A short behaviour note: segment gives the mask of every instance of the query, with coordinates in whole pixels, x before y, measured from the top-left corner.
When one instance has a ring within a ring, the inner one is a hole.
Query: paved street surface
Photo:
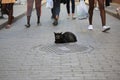
[[[82,20],[77,20],[67,19],[66,9],[66,5],[61,5],[61,10],[59,24],[58,26],[53,26],[52,24],[53,20],[51,18],[51,14],[50,9],[46,9],[46,7],[42,5],[42,8],[41,25],[37,25],[36,13],[35,11],[32,13],[31,26],[30,28],[25,28],[26,19],[26,15],[13,24],[13,27],[9,29],[4,29],[0,30],[0,80],[120,80],[120,26],[120,21],[117,19],[107,14],[107,25],[111,25],[111,29],[108,33],[104,33],[100,31],[102,30],[101,24],[101,20],[99,15],[99,11],[94,11],[94,21],[93,19],[94,30],[91,31],[87,30],[88,23],[88,19]],[[77,40],[79,40],[75,43],[63,44],[55,44],[54,41],[54,32],[65,32],[68,31],[72,32],[77,36]]]

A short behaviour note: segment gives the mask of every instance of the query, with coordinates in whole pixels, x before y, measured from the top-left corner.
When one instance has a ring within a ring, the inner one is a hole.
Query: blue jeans
[[[75,0],[71,0],[67,0],[67,6],[66,4],[67,12],[69,15],[70,13],[70,1],[71,1],[72,7],[72,13],[76,12],[75,11]]]

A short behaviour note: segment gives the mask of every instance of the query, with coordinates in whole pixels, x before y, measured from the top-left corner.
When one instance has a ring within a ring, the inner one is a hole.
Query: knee
[[[100,5],[99,8],[100,10],[104,10],[104,5]]]
[[[89,12],[92,12],[94,10],[94,6],[90,6],[92,7],[89,7]]]

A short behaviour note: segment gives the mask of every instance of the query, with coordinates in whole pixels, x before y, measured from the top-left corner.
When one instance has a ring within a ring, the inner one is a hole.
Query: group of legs
[[[50,18],[54,19],[53,25],[55,26],[58,25],[58,21],[60,12],[60,0],[53,0],[53,8],[51,9],[52,15],[52,17]],[[72,19],[75,19],[74,15],[75,11],[75,0],[67,0],[66,5],[66,6],[68,17],[70,17],[70,1],[72,5]]]
[[[109,26],[106,26],[106,15],[104,6],[104,2],[106,1],[102,0],[89,0],[89,12],[88,10],[89,14],[89,24],[88,29],[92,30],[93,28],[93,22],[92,24],[93,18],[93,11],[95,6],[97,6],[97,1],[98,3],[98,4],[100,12],[101,19],[102,25],[102,31],[105,32],[111,29],[110,28]],[[55,21],[54,20],[53,25],[57,25],[58,23],[59,14],[60,10],[60,0],[55,1],[57,0],[53,0],[54,4],[54,6],[52,12],[55,13],[55,17],[54,16]],[[70,1],[71,1],[72,7],[71,6],[72,10],[72,19],[75,19],[74,15],[75,9],[75,0],[71,0],[67,0],[67,4],[66,5],[68,16],[70,16]],[[54,14],[52,15],[53,17],[54,15]]]
[[[106,26],[106,18],[104,6],[104,0],[97,0],[98,2],[100,13],[102,24],[103,32],[105,32],[111,29],[110,28],[109,26]],[[52,18],[54,18],[54,20],[53,25],[57,25],[58,23],[59,16],[60,10],[60,0],[53,0],[53,5],[54,3],[52,10],[51,9],[52,14]],[[6,13],[8,16],[8,24],[6,28],[9,28],[10,24],[11,25],[14,18],[13,15],[13,7],[14,3],[11,3],[7,4],[3,4],[2,7],[3,10],[7,12]],[[34,0],[27,0],[27,24],[25,25],[28,29],[30,26],[30,20],[33,7]],[[94,2],[96,1],[93,0],[89,0],[89,24],[88,29],[91,29],[89,30],[93,29],[92,21],[93,19]],[[35,5],[37,17],[37,24],[41,23],[40,22],[41,10],[41,0],[35,0]],[[67,0],[67,4],[66,5],[68,16],[70,16],[70,0]],[[72,6],[72,18],[74,18],[73,15],[74,17],[75,5],[75,1],[73,0],[71,0]]]
[[[102,25],[102,31],[105,32],[111,29],[110,28],[109,26],[106,26],[106,17],[104,5],[104,0],[97,0],[98,2],[100,13]],[[93,29],[93,25],[92,20],[93,22],[93,12],[94,8],[95,0],[89,0],[89,12],[88,10],[89,14],[89,24],[88,29],[92,30]]]
[[[72,19],[73,19],[77,18],[74,16],[75,10],[75,0],[67,0],[66,6],[67,10],[68,18],[69,19],[71,15],[70,14],[70,1],[71,3],[71,7],[72,11],[71,9],[72,15]]]
[[[35,1],[35,5],[37,18],[37,22],[38,26],[40,23],[41,9],[41,0],[31,0],[27,0],[27,15],[26,13],[27,17],[27,24],[25,26],[28,28],[31,26],[30,23],[31,16],[33,8],[33,5],[34,1]]]

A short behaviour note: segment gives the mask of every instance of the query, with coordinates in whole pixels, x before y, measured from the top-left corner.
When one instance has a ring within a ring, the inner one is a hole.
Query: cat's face
[[[55,39],[56,40],[58,40],[62,39],[62,33],[55,33],[54,31]]]

